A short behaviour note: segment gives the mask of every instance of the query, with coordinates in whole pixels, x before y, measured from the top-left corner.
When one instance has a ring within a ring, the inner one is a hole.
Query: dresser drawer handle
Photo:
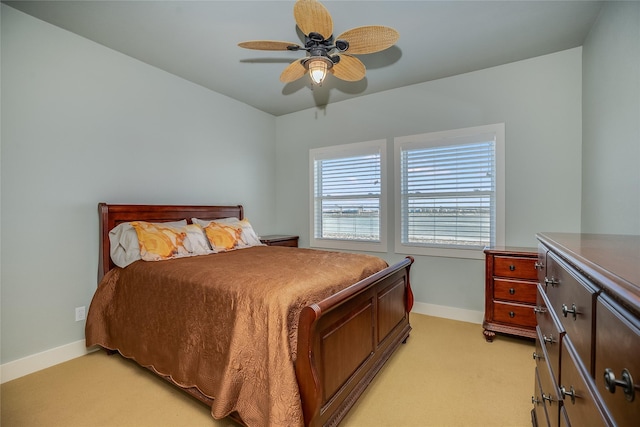
[[[546,335],[543,335],[543,340],[545,343],[552,344],[555,342],[551,334],[548,338]]]
[[[539,404],[543,402],[534,396],[532,396],[531,399],[532,404]]]
[[[509,270],[511,271],[515,271],[516,269],[515,265],[509,265]]]
[[[537,270],[542,270],[544,268],[544,264],[543,263],[535,262],[534,264],[534,268]]]
[[[573,317],[574,321],[577,320],[577,314],[578,314],[576,305],[574,304],[573,303],[570,310],[566,304],[562,304],[562,312],[565,318],[568,317],[568,314],[571,313]]]
[[[621,377],[623,378],[620,380],[616,379],[614,372],[610,369],[606,367],[604,375],[605,387],[611,394],[615,393],[617,385],[623,388],[624,394],[627,401],[633,402],[635,398],[635,386],[632,377],[630,373],[626,368],[622,370]]]
[[[559,281],[552,277],[551,279],[545,277],[544,281],[546,286],[550,285],[553,287],[555,287],[557,285],[559,285]]]
[[[514,295],[516,291],[515,290],[514,288],[510,288],[509,290],[509,294],[512,295]]]
[[[550,395],[545,395],[543,392],[542,397],[543,401],[546,400],[550,403],[548,404],[552,404],[554,400],[552,396],[549,394]]]
[[[547,310],[543,307],[539,306],[537,306],[533,308],[534,313],[546,313]]]
[[[533,355],[533,359],[536,360],[542,360],[543,358],[543,356],[538,354],[534,350]]]
[[[570,391],[566,391],[566,389],[563,385],[562,387],[561,385],[560,390],[563,396],[570,396],[571,398],[571,403],[574,404],[575,404],[576,394],[575,395],[575,390],[573,386],[570,387]]]

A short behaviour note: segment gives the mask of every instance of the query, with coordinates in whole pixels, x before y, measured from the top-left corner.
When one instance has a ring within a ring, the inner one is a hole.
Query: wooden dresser
[[[483,324],[484,334],[487,341],[491,342],[497,332],[531,338],[536,338],[536,317],[533,310],[536,302],[537,278],[537,271],[535,265],[537,258],[536,248],[496,247],[487,247],[485,251],[485,312]]]
[[[536,361],[532,417],[533,426],[640,426],[640,236],[552,233],[537,235],[539,243],[537,268],[539,280],[536,305],[537,329],[536,349],[533,356]]]

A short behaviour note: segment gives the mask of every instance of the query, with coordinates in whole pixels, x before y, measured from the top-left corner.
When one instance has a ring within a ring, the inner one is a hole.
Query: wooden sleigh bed
[[[305,303],[297,313],[288,333],[295,346],[288,362],[287,357],[275,356],[278,369],[291,369],[296,387],[288,396],[277,396],[284,401],[294,401],[302,415],[297,419],[288,420],[285,425],[335,426],[341,421],[395,350],[406,341],[411,330],[409,315],[413,302],[408,273],[414,258],[408,257],[402,261],[366,276],[318,300]],[[195,218],[215,219],[233,217],[240,219],[244,217],[243,206],[125,205],[113,205],[99,203],[100,236],[98,286],[87,320],[87,346],[98,345],[111,352],[119,351],[124,356],[132,359],[212,407],[212,415],[216,416],[213,409],[219,396],[213,394],[208,375],[203,375],[203,379],[192,379],[180,373],[181,362],[174,371],[161,367],[163,359],[181,357],[171,353],[170,346],[161,346],[157,356],[151,351],[151,356],[120,344],[113,344],[103,336],[110,335],[116,343],[118,335],[126,335],[143,348],[152,347],[153,343],[145,341],[146,335],[137,336],[135,326],[118,327],[105,321],[118,308],[112,300],[99,304],[98,295],[102,288],[116,288],[125,271],[156,266],[186,268],[197,261],[193,259],[155,262],[138,261],[123,269],[115,266],[110,256],[109,231],[120,223],[133,221],[164,222]],[[330,252],[298,248],[281,248],[261,246],[252,248],[192,258],[206,258],[236,262],[236,258],[257,259],[274,253],[284,259],[277,271],[292,271],[288,260],[297,260],[297,253],[326,256]],[[272,419],[234,410],[235,402],[227,403],[231,409],[225,414],[237,421],[252,426],[277,424]],[[144,299],[147,313],[160,312],[161,319],[171,315],[171,311],[179,298],[167,302]],[[236,330],[238,325],[225,325],[219,329]],[[266,415],[279,408],[261,408]],[[208,367],[199,365],[197,372],[208,372]],[[358,254],[342,254],[341,258],[347,259]],[[265,378],[266,383],[274,382],[280,378]],[[189,335],[190,331],[178,331],[178,335]],[[281,276],[280,281],[285,282],[289,276]],[[206,344],[196,344],[203,348]]]

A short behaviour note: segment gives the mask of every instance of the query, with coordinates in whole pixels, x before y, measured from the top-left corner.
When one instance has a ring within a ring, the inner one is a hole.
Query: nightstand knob
[[[509,294],[512,295],[516,294],[515,293],[515,289],[514,288],[510,288],[509,290]]]
[[[516,269],[515,265],[510,265],[509,268],[510,271],[515,271]]]

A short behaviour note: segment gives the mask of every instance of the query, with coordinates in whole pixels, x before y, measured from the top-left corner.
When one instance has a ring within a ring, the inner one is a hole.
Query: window
[[[386,140],[374,141],[314,149],[310,150],[311,216],[311,246],[316,247],[370,251],[386,251],[386,205],[385,200]]]
[[[504,124],[485,126],[396,138],[395,143],[397,180],[396,203],[396,252],[481,259],[483,255],[482,249],[487,245],[504,244]]]

